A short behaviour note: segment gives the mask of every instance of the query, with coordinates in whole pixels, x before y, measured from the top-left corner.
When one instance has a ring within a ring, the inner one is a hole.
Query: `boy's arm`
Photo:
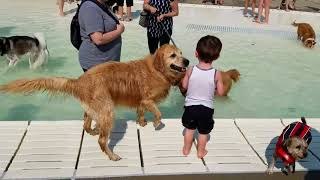
[[[224,87],[223,83],[222,74],[221,72],[217,70],[216,73],[216,94],[220,96],[223,96],[225,92],[224,91]]]
[[[180,83],[179,86],[180,92],[181,92],[183,96],[185,96],[187,91],[189,79],[190,76],[192,71],[192,67],[189,67],[186,72],[184,77]]]

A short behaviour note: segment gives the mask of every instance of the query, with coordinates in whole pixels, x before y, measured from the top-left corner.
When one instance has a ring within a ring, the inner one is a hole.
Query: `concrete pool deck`
[[[293,175],[284,176],[277,167],[274,174],[269,176],[265,174],[267,159],[271,157],[276,141],[275,137],[279,136],[283,128],[290,123],[299,119],[216,119],[214,129],[210,136],[210,140],[207,146],[208,153],[203,160],[197,158],[194,145],[188,158],[182,155],[181,150],[183,143],[183,130],[180,119],[164,119],[165,127],[159,131],[155,131],[151,123],[142,128],[136,125],[135,121],[118,120],[112,133],[109,145],[122,159],[116,162],[110,161],[104,153],[102,153],[97,142],[97,136],[90,136],[82,131],[82,120],[68,121],[0,121],[0,179],[68,179],[103,178],[156,179],[173,177],[180,179],[202,178],[207,179],[214,177],[225,179],[233,179],[237,177],[247,179],[312,179],[320,174],[320,119],[306,119],[312,129],[313,138],[309,150],[309,156],[305,159],[297,162],[296,168],[297,172]]]

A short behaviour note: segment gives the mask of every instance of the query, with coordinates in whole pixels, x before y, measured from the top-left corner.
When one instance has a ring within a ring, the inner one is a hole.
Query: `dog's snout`
[[[189,64],[189,60],[185,58],[183,58],[183,63],[186,68]]]
[[[308,155],[308,153],[306,151],[304,154],[303,152],[303,156],[305,159]]]

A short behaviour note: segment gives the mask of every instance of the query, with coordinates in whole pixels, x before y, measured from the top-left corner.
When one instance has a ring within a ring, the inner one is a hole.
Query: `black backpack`
[[[78,7],[76,13],[73,17],[70,26],[70,40],[72,44],[75,48],[79,50],[79,49],[81,45],[82,41],[80,33],[80,28],[78,16],[79,16],[79,11],[83,3],[87,1],[90,1],[94,3],[98,6],[112,18],[114,19],[117,24],[119,24],[119,20],[108,10],[108,8],[103,5],[95,0],[82,0],[81,4],[79,5],[78,3]]]

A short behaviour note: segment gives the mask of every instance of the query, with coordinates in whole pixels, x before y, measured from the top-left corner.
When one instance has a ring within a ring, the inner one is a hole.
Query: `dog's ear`
[[[8,51],[10,47],[10,43],[8,39],[7,38],[3,38],[2,40],[1,47],[1,56],[3,56],[6,52],[7,54],[7,50]]]
[[[165,69],[164,58],[164,49],[160,47],[160,48],[156,50],[155,54],[153,55],[154,57],[154,62],[153,62],[155,69],[163,73]]]
[[[314,41],[313,44],[314,45],[317,43]]]
[[[5,38],[0,37],[0,52],[1,54],[0,55],[3,56],[5,52]]]

